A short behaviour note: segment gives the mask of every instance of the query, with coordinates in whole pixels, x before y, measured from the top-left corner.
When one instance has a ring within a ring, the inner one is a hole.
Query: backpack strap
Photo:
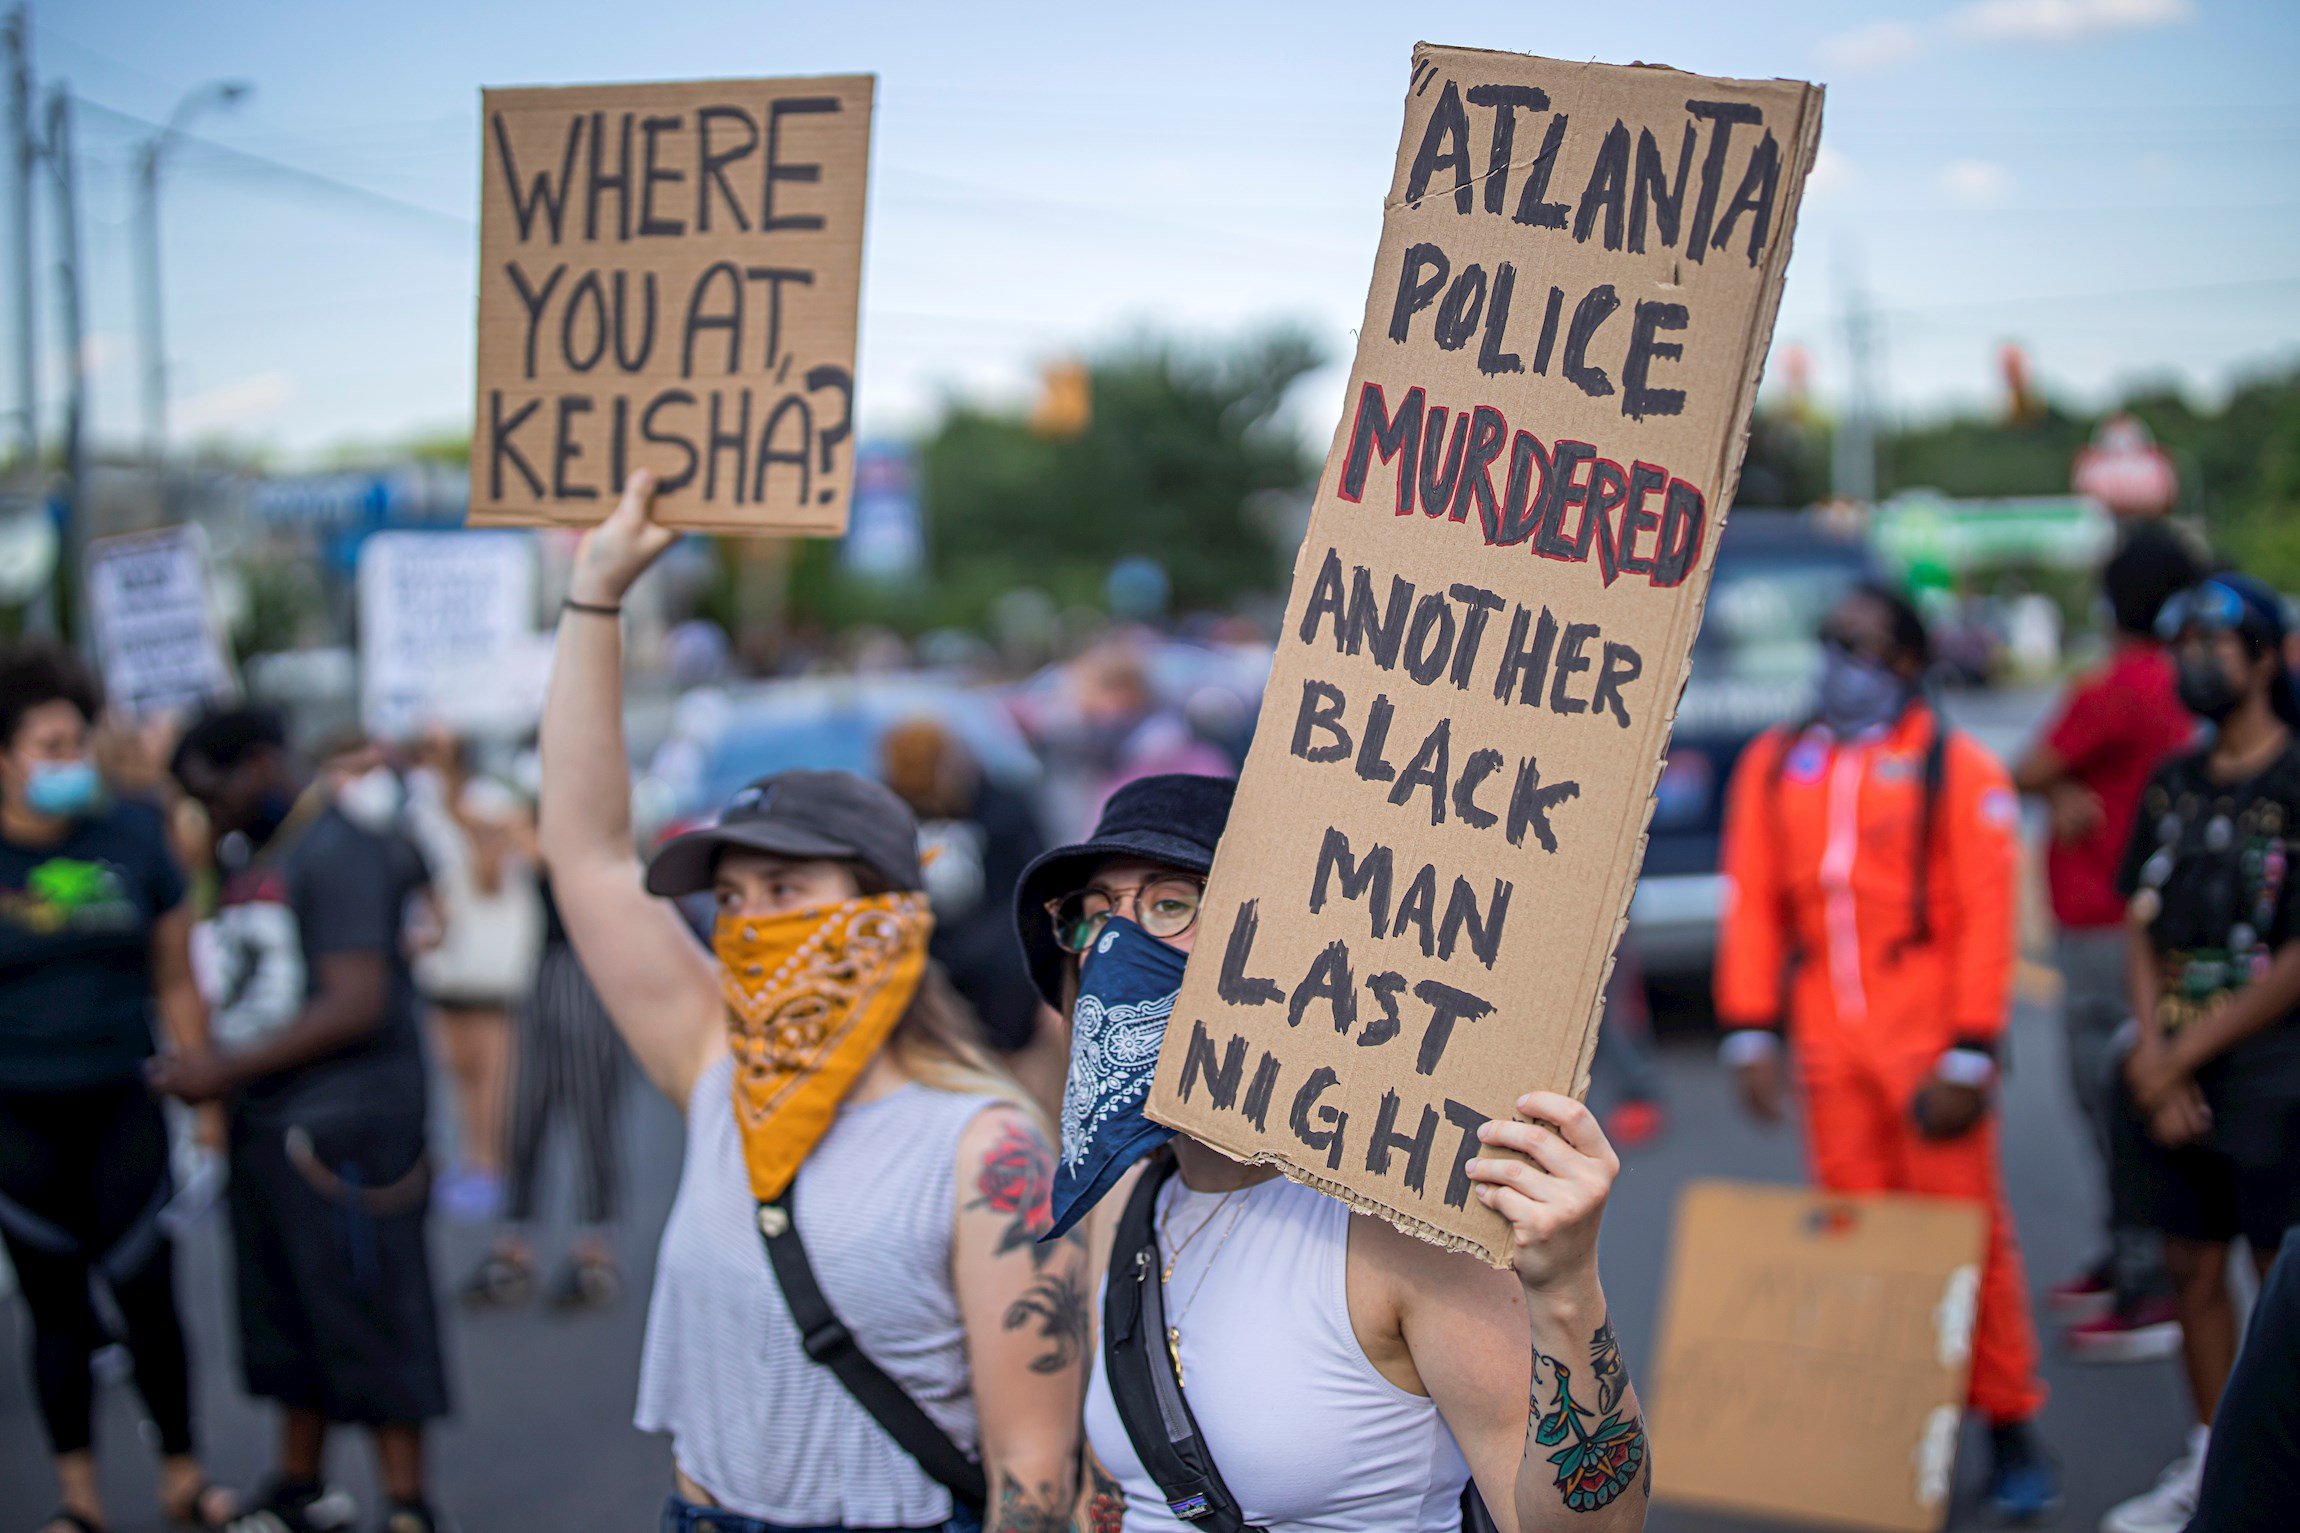
[[[1175,1168],[1171,1155],[1160,1153],[1147,1162],[1117,1225],[1105,1287],[1103,1326],[1104,1365],[1114,1404],[1137,1455],[1174,1516],[1213,1533],[1263,1533],[1247,1523],[1237,1502],[1225,1485],[1187,1404],[1167,1339],[1163,1289],[1155,1237],[1156,1196]]]
[[[862,1408],[929,1476],[947,1488],[958,1502],[979,1516],[988,1497],[984,1468],[931,1419],[901,1386],[860,1350],[853,1336],[827,1302],[799,1234],[786,1193],[758,1206],[758,1225],[772,1269],[810,1360],[828,1369]]]
[[[1911,927],[1907,935],[1895,943],[1891,952],[1896,961],[1908,948],[1928,946],[1933,937],[1931,902],[1931,853],[1945,777],[1950,729],[1935,711],[1932,722],[1932,731],[1921,766],[1921,793],[1912,884]]]

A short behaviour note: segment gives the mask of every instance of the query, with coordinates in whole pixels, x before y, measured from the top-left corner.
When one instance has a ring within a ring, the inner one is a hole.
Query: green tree
[[[1216,346],[1144,337],[1089,361],[1091,417],[1082,432],[1065,437],[1041,434],[1019,415],[955,403],[919,450],[934,580],[944,620],[972,619],[1001,591],[1030,584],[1071,600],[1093,600],[1110,565],[1133,554],[1154,558],[1167,570],[1179,608],[1216,607],[1283,584],[1285,555],[1245,504],[1261,491],[1297,489],[1314,475],[1314,458],[1281,409],[1292,387],[1323,360],[1317,345],[1301,331],[1282,327]]]

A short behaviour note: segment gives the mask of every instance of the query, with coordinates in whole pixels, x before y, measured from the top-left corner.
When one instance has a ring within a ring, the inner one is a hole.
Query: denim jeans
[[[666,1499],[660,1522],[660,1533],[982,1533],[980,1519],[962,1507],[954,1507],[952,1519],[935,1529],[913,1530],[872,1530],[833,1526],[799,1527],[770,1523],[721,1508],[698,1506],[674,1494]]]

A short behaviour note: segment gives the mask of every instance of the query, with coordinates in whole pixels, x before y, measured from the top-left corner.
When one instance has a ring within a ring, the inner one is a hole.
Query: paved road
[[[666,1447],[629,1427],[644,1307],[636,1293],[610,1312],[567,1319],[543,1313],[454,1317],[451,1334],[461,1408],[436,1439],[437,1480],[444,1501],[470,1533],[649,1529],[669,1473]],[[1794,1181],[1801,1172],[1794,1133],[1758,1131],[1733,1110],[1704,1037],[1680,1034],[1663,1047],[1674,1125],[1666,1139],[1629,1157],[1608,1227],[1603,1262],[1617,1322],[1633,1366],[1649,1359],[1677,1191],[1696,1175]],[[2070,1271],[2091,1251],[2098,1198],[2061,1081],[2057,1033],[2045,1008],[2025,1002],[2016,1013],[2006,1111],[2006,1168],[2034,1290]],[[2071,1528],[2090,1528],[2109,1502],[2146,1486],[2177,1446],[2185,1422],[2170,1364],[2081,1367],[2053,1357],[2045,1370],[2054,1390],[2043,1428],[2067,1464]],[[219,1228],[211,1224],[189,1242],[183,1260],[188,1306],[196,1324],[201,1404],[214,1472],[227,1483],[252,1484],[267,1464],[270,1424],[233,1386]],[[27,1379],[21,1323],[0,1319],[0,1533],[30,1526],[49,1504],[49,1488]],[[643,1094],[629,1118],[635,1213],[621,1232],[640,1293],[677,1174],[678,1121],[664,1101]],[[133,1393],[122,1385],[105,1391],[102,1432],[119,1533],[153,1529],[150,1457],[134,1449],[138,1428]],[[2009,749],[2035,714],[2035,700],[2014,697],[1959,710],[1996,749]],[[483,1244],[482,1232],[441,1223],[436,1240],[443,1279],[461,1275]],[[1983,1458],[1977,1430],[1969,1431],[1953,1526],[1986,1526],[1974,1501]],[[336,1451],[335,1474],[372,1506],[372,1484],[362,1448],[346,1442]],[[1663,1508],[1651,1526],[1672,1533],[1747,1525]]]

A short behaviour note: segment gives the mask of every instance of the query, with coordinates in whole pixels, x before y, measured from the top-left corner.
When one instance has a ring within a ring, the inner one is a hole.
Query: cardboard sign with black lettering
[[[473,525],[590,525],[606,515],[630,471],[645,466],[658,475],[658,518],[669,526],[703,532],[833,536],[844,531],[853,474],[854,369],[873,77],[842,77],[486,90],[482,101],[482,197],[477,380],[469,522]]]
[[[1469,1194],[1476,1128],[1532,1088],[1582,1092],[1602,993],[1642,851],[1650,803],[1740,457],[1820,121],[1820,90],[1794,81],[1747,82],[1422,45],[1414,53],[1400,142],[1355,363],[1310,520],[1256,737],[1199,920],[1195,951],[1161,1054],[1150,1115],[1240,1157],[1266,1162],[1427,1238],[1504,1259],[1507,1227]]]
[[[90,623],[110,705],[132,717],[191,712],[206,702],[236,696],[239,687],[213,594],[206,535],[198,525],[186,525],[96,539],[86,553],[86,589]]]
[[[1658,1498],[1775,1520],[1783,1517],[1912,1533],[1929,1533],[1945,1522],[1963,1414],[1986,1235],[1986,1212],[1974,1201],[1900,1195],[1844,1197],[1794,1188],[1705,1181],[1688,1186],[1679,1205],[1649,1410]]]

